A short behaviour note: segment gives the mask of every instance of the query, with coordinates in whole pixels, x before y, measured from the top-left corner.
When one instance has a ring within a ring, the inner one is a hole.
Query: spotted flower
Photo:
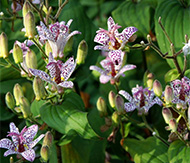
[[[74,31],[70,33],[70,31],[69,27],[72,22],[72,19],[70,19],[66,25],[64,21],[58,22],[55,23],[50,25],[48,29],[46,26],[42,23],[44,22],[40,22],[40,26],[37,26],[37,30],[39,35],[40,41],[44,43],[47,39],[52,49],[53,53],[53,57],[56,58],[59,56],[61,59],[63,56],[63,51],[65,46],[67,42],[73,35],[77,34],[81,34],[82,33],[78,31]]]
[[[71,81],[67,81],[73,72],[76,66],[76,63],[72,57],[68,59],[65,63],[61,63],[63,62],[59,60],[54,60],[53,56],[50,52],[49,57],[49,62],[46,67],[49,70],[50,76],[45,72],[40,70],[34,69],[29,69],[30,73],[35,76],[38,76],[43,80],[51,84],[52,84],[58,88],[58,87],[71,88],[73,87],[73,82]]]
[[[126,98],[129,102],[126,102],[124,105],[124,109],[125,107],[126,112],[130,112],[135,110],[136,109],[138,110],[138,114],[141,115],[144,113],[148,113],[149,109],[155,104],[162,105],[162,101],[157,97],[154,98],[154,96],[155,96],[153,91],[146,88],[143,89],[143,87],[138,85],[134,88],[132,88],[132,90],[133,98],[130,94],[123,90],[120,90],[119,93],[120,94]]]
[[[186,42],[185,45],[182,49],[185,56],[189,54],[190,54],[190,38],[187,44]]]
[[[35,44],[33,42],[29,40],[26,40],[22,43],[18,41],[15,41],[15,45],[16,44],[22,49],[23,55],[23,62],[21,64],[22,68],[23,68],[22,70],[21,68],[21,75],[25,75],[26,74],[23,70],[24,68],[25,71],[28,72],[28,68],[26,64],[26,60],[25,60],[27,52],[31,49],[29,47]],[[13,49],[11,49],[9,53],[13,53]]]
[[[137,31],[137,28],[133,27],[128,27],[124,29],[120,34],[118,31],[118,29],[122,27],[117,24],[115,24],[114,19],[113,21],[112,17],[109,17],[107,22],[108,28],[108,30],[103,29],[101,28],[96,32],[97,34],[94,39],[94,41],[102,45],[99,45],[95,46],[94,50],[104,50],[108,51],[111,50],[115,50],[122,49],[129,40],[132,35]]]
[[[101,61],[100,63],[101,65],[104,69],[102,69],[97,66],[90,66],[90,70],[94,70],[99,72],[101,74],[100,77],[100,82],[104,84],[111,80],[111,82],[113,81],[117,81],[117,80],[121,75],[124,76],[124,72],[132,69],[136,68],[136,66],[131,64],[123,66],[122,68],[122,66],[124,54],[125,53],[120,50],[116,50],[114,51],[110,51],[108,54],[107,58]]]
[[[35,153],[34,149],[32,149],[44,136],[44,134],[42,134],[37,138],[34,140],[33,140],[38,131],[38,127],[37,125],[33,125],[27,128],[25,126],[20,133],[19,130],[12,121],[10,124],[10,132],[7,133],[9,133],[7,136],[12,138],[12,142],[10,139],[4,138],[0,140],[0,148],[3,148],[8,149],[4,154],[5,157],[12,154],[19,154],[27,160],[33,162],[35,158]]]
[[[179,79],[173,81],[170,83],[173,90],[174,96],[174,100],[173,98],[172,103],[177,104],[182,104],[182,106],[184,106],[188,103],[190,106],[190,79],[186,77],[184,77],[180,80],[177,80]]]

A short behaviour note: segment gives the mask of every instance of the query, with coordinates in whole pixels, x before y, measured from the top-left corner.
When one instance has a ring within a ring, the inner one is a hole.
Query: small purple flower
[[[179,79],[173,81],[170,83],[173,90],[174,95],[174,99],[171,101],[175,104],[182,104],[182,106],[184,106],[188,103],[190,106],[190,79],[186,77],[184,77],[180,80],[177,80]]]
[[[27,160],[31,162],[33,162],[35,158],[35,152],[32,148],[44,137],[44,134],[41,134],[38,138],[33,141],[34,138],[37,133],[38,129],[38,127],[37,125],[33,125],[27,128],[25,126],[19,134],[19,129],[17,128],[13,122],[11,122],[10,125],[10,131],[8,135],[6,135],[12,138],[12,142],[10,139],[4,138],[0,140],[0,148],[3,148],[8,149],[4,154],[5,157],[11,154],[19,154]]]
[[[23,63],[22,61],[21,65],[26,72],[28,72],[28,67],[27,67],[25,58],[27,53],[30,49],[29,47],[35,44],[30,40],[26,40],[22,43],[18,41],[15,41],[15,45],[16,44],[22,49],[23,55]],[[25,75],[26,74],[21,68],[21,75]],[[9,52],[9,53],[13,53],[13,49],[12,48]]]
[[[77,34],[81,34],[82,33],[78,31],[74,31],[70,33],[69,27],[72,22],[72,19],[70,19],[67,23],[66,25],[64,21],[54,23],[49,26],[49,30],[43,23],[44,22],[40,22],[40,26],[37,26],[37,30],[40,38],[40,40],[43,44],[47,39],[52,49],[53,53],[53,57],[56,58],[59,56],[61,59],[63,56],[63,51],[65,46],[67,42],[72,36]]]
[[[104,84],[111,80],[112,81],[117,81],[117,80],[120,76],[124,76],[124,72],[132,69],[136,68],[136,66],[131,64],[123,66],[122,68],[122,66],[124,54],[125,53],[120,50],[116,50],[114,51],[110,51],[108,54],[107,58],[101,61],[100,63],[104,70],[96,66],[90,66],[90,70],[94,70],[99,72],[100,74],[101,72],[100,78],[100,82]]]
[[[129,40],[130,38],[138,29],[134,27],[128,27],[124,29],[120,34],[118,31],[118,29],[122,27],[117,24],[116,25],[114,21],[111,16],[110,18],[109,16],[107,23],[108,27],[108,31],[104,29],[101,28],[96,32],[97,34],[94,39],[94,41],[100,44],[102,44],[94,47],[95,50],[104,50],[108,51],[111,50],[115,50],[122,49]]]
[[[120,90],[119,93],[120,94],[126,98],[129,102],[126,102],[124,105],[126,112],[130,112],[135,110],[136,109],[138,110],[138,114],[141,115],[144,113],[148,113],[149,109],[155,104],[162,105],[162,101],[157,97],[154,98],[154,96],[155,96],[153,91],[148,89],[149,88],[144,88],[144,90],[142,86],[139,87],[138,84],[136,87],[132,89],[133,98],[131,95],[123,90]]]
[[[58,87],[71,88],[73,87],[73,82],[71,81],[67,81],[73,72],[76,66],[76,63],[72,57],[70,57],[65,63],[61,63],[63,62],[59,60],[54,60],[53,56],[50,52],[49,57],[49,62],[47,66],[46,67],[49,71],[50,73],[50,77],[46,72],[39,70],[33,69],[29,69],[30,73],[35,76],[38,76],[43,80],[51,84],[52,84],[58,88]]]

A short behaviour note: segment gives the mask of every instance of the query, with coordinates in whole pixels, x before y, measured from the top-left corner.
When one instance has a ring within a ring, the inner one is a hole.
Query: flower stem
[[[5,58],[5,61],[13,67],[11,68],[13,68],[20,73],[20,69],[15,66],[8,58]]]
[[[18,64],[20,69],[21,69],[27,74],[29,73],[24,69],[20,63]]]
[[[69,1],[70,0],[65,0],[63,4],[60,6],[59,7],[57,12],[54,18],[54,20],[57,20],[59,16],[60,15],[62,10],[64,7]]]

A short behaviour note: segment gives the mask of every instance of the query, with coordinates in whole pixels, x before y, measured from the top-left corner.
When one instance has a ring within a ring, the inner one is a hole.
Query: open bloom
[[[187,44],[186,42],[185,45],[182,49],[185,56],[189,54],[190,54],[190,38]]]
[[[97,34],[94,39],[94,41],[100,44],[102,44],[94,47],[95,50],[114,50],[122,49],[129,40],[132,35],[137,31],[137,28],[133,27],[128,27],[124,29],[120,34],[118,31],[118,29],[122,27],[117,24],[116,25],[114,21],[111,16],[110,18],[109,16],[107,23],[108,26],[108,30],[103,29],[101,28],[96,32]]]
[[[40,70],[34,69],[29,69],[30,73],[35,76],[38,76],[43,80],[49,83],[54,85],[57,88],[61,87],[68,88],[72,88],[73,86],[73,82],[71,81],[67,81],[73,72],[76,66],[76,63],[72,57],[71,57],[64,63],[61,62],[63,61],[57,60],[58,61],[54,60],[54,59],[51,53],[49,55],[49,62],[46,67],[49,70],[50,76],[45,72]]]
[[[72,19],[70,19],[67,23],[66,25],[64,21],[54,23],[49,26],[49,30],[43,23],[44,22],[40,22],[40,26],[37,26],[37,30],[40,38],[40,41],[44,43],[47,39],[52,49],[53,53],[53,57],[56,58],[59,56],[60,58],[63,57],[63,51],[65,46],[67,42],[73,35],[77,34],[81,34],[82,33],[78,31],[74,31],[70,33],[69,27],[72,22]]]
[[[108,54],[107,58],[105,59],[100,62],[101,65],[104,69],[99,68],[98,66],[90,66],[90,70],[94,70],[99,72],[101,74],[100,77],[100,82],[104,84],[111,80],[112,81],[117,81],[117,80],[121,75],[124,76],[124,72],[132,69],[136,68],[136,66],[131,64],[123,66],[122,68],[122,66],[124,54],[125,53],[120,50],[116,50],[114,51],[110,51]]]
[[[153,91],[148,89],[149,88],[144,88],[144,90],[142,86],[139,87],[138,85],[134,88],[132,88],[132,90],[133,98],[130,94],[123,90],[120,90],[119,93],[120,94],[126,98],[129,102],[126,102],[124,105],[126,112],[130,112],[135,110],[136,109],[138,110],[138,114],[141,115],[144,113],[148,113],[149,109],[155,104],[162,105],[162,101],[157,97],[154,98],[154,96],[155,96]]]
[[[184,77],[180,80],[177,80],[179,79],[173,81],[170,83],[173,90],[174,96],[174,100],[173,98],[172,103],[177,104],[181,104],[182,106],[186,106],[187,108],[186,104],[188,103],[190,106],[190,79],[186,77]]]
[[[4,138],[0,140],[0,148],[3,148],[8,149],[4,154],[4,156],[7,156],[11,154],[19,154],[27,160],[33,162],[35,158],[35,152],[32,148],[44,137],[44,134],[42,134],[37,138],[33,141],[34,138],[37,133],[38,129],[38,127],[37,125],[33,125],[27,128],[25,127],[21,130],[21,133],[12,121],[10,124],[10,131],[8,135],[6,135],[12,138],[12,142],[10,139]]]

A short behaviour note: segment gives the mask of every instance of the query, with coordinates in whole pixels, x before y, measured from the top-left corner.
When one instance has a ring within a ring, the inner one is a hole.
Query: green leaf
[[[155,29],[157,41],[160,48],[163,53],[169,52],[169,55],[171,55],[170,48],[170,44],[166,36],[165,36],[163,31],[158,23],[158,18],[161,17],[161,21],[166,31],[174,45],[176,51],[180,50],[184,45],[185,40],[184,38],[185,34],[190,35],[190,29],[189,31],[190,26],[189,21],[190,23],[190,8],[186,8],[182,7],[178,1],[179,0],[169,0],[165,1],[162,1],[158,6],[155,13]],[[183,68],[183,54],[182,54],[177,57],[180,67]],[[175,68],[175,64],[174,66],[173,60],[168,59],[167,61],[171,68]]]
[[[145,38],[148,33],[149,33],[151,29],[150,24],[151,16],[150,11],[151,13],[151,6],[146,1],[142,1],[138,3],[134,3],[130,0],[123,2],[119,7],[112,12],[113,17],[116,23],[117,23],[123,27],[124,28],[129,26],[133,26],[137,28],[139,32],[137,32],[142,34]]]
[[[32,103],[30,108],[33,115],[33,116],[37,116],[40,115],[40,107],[46,102],[42,100],[39,101],[35,100],[32,102]]]
[[[182,141],[178,140],[177,140],[173,142],[170,146],[168,150],[168,154],[169,162],[172,163],[186,163],[190,162],[190,156],[189,158],[190,152],[190,148],[185,145]]]
[[[78,101],[66,94],[64,98],[64,100],[62,104],[58,105],[52,105],[49,103],[44,104],[40,109],[40,114],[43,121],[48,124],[48,126],[52,127],[53,128],[59,132],[63,134],[67,134],[68,132],[72,130],[76,131],[79,135],[86,139],[96,139],[99,137],[94,131],[91,127],[88,121],[87,116],[87,112],[82,112],[80,108],[78,108]],[[71,100],[72,98],[72,102]]]
[[[134,162],[143,163],[151,162],[158,163],[162,163],[160,162],[166,163],[168,162],[168,158],[167,153],[168,147],[162,142],[158,139],[154,137],[150,137],[142,141],[134,139],[130,139],[128,138],[124,140],[123,145],[124,149],[129,152],[132,157],[133,157],[134,161]]]
[[[14,115],[7,107],[6,108],[4,103],[3,105],[3,101],[1,98],[0,105],[0,121],[3,121],[11,119]]]
[[[165,75],[165,81],[166,83],[174,80],[178,78],[180,75],[177,70],[178,69],[171,69],[173,70],[169,70]]]

